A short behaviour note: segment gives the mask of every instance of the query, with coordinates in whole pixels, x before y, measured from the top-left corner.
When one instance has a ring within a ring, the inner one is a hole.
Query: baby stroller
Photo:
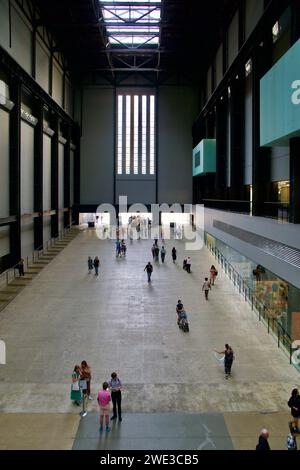
[[[181,310],[178,314],[178,323],[179,329],[180,329],[185,332],[189,332],[189,324],[187,318],[187,316],[185,310]]]

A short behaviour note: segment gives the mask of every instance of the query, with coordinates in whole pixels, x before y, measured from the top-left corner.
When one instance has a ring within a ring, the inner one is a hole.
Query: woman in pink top
[[[100,408],[100,423],[99,432],[103,432],[103,418],[105,415],[106,427],[106,431],[109,432],[110,430],[109,423],[109,419],[110,405],[111,397],[110,392],[106,389],[108,389],[108,383],[104,381],[103,386],[103,390],[99,391],[97,400]]]

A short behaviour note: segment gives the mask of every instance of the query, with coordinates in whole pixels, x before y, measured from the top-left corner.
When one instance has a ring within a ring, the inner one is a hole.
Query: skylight
[[[99,0],[107,36],[110,44],[117,44],[132,48],[144,45],[158,45],[159,41],[161,10],[161,0]]]

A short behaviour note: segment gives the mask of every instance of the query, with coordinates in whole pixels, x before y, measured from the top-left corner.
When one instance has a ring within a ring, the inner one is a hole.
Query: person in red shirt
[[[103,390],[99,391],[97,400],[100,408],[100,423],[99,432],[103,432],[103,419],[105,415],[106,428],[106,431],[109,432],[110,430],[109,423],[109,419],[110,405],[111,397],[110,392],[106,389],[108,389],[108,383],[104,381],[103,386]]]

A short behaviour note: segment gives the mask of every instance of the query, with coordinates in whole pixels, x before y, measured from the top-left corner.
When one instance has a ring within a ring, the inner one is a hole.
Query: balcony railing
[[[272,333],[276,339],[279,348],[282,347],[289,357],[290,364],[292,364],[292,360],[293,348],[292,349],[293,340],[289,334],[279,322],[277,319],[272,316],[271,312],[265,304],[259,299],[257,297],[253,288],[247,284],[240,274],[230,263],[219,250],[206,239],[205,241],[206,245],[210,251],[215,257],[219,264],[233,283],[243,297],[245,301],[251,305],[251,309],[257,314],[260,321],[267,327],[268,333]]]

